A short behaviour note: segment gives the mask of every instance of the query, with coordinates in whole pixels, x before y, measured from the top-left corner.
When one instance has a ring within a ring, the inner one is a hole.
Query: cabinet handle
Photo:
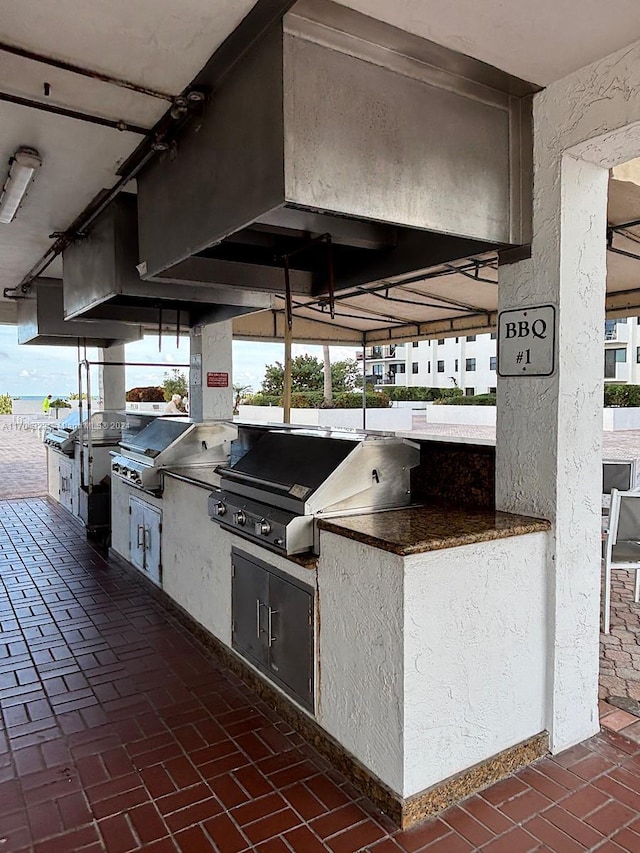
[[[140,547],[144,547],[144,526],[142,525],[137,525],[137,546]],[[142,542],[141,539],[141,530],[142,532]]]
[[[267,630],[268,636],[268,645],[269,649],[277,638],[278,637],[272,636],[272,616],[278,613],[278,611],[273,609],[268,605],[268,626]]]
[[[145,550],[151,550],[151,528],[144,528],[144,546]]]
[[[261,626],[260,611],[261,607],[266,606],[261,603],[260,599],[256,599],[256,637],[259,639],[261,635],[264,631]]]

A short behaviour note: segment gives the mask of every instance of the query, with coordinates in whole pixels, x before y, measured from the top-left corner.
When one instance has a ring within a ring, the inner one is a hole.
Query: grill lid
[[[147,426],[131,439],[119,443],[125,449],[154,459],[175,441],[194,424],[189,419],[181,418],[168,418],[160,417]]]
[[[310,435],[301,431],[291,432],[274,431],[264,435],[232,468],[223,470],[227,487],[233,488],[231,482],[252,484],[267,492],[280,495],[284,493],[297,500],[304,501],[331,475],[361,441],[361,436],[333,434],[329,436]]]

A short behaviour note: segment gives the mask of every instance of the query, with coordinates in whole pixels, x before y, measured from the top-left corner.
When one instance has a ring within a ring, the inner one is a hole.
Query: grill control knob
[[[115,463],[116,464],[113,464],[112,468],[115,473],[117,473],[120,471],[121,467],[119,464]]]
[[[221,501],[215,505],[215,512],[217,516],[222,516],[226,514],[227,510],[227,508],[225,504]]]
[[[233,515],[233,522],[239,526],[245,526],[246,522],[246,513],[242,510],[237,510]]]
[[[271,531],[271,524],[264,518],[254,524],[254,528],[255,534],[258,535],[268,536]]]

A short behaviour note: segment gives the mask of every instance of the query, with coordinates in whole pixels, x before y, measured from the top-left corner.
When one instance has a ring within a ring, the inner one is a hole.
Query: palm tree
[[[330,355],[330,350],[329,346],[325,345],[323,347],[323,358],[324,364],[323,379],[324,387],[323,394],[325,403],[332,403],[333,398],[332,379]]]
[[[243,398],[252,390],[251,386],[247,385],[233,384],[232,388],[235,396],[234,398],[233,413],[234,415],[238,414],[238,408]]]

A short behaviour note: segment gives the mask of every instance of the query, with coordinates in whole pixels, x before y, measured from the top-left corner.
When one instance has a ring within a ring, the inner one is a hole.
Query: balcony
[[[619,320],[607,320],[605,323],[604,337],[605,343],[613,343],[611,342],[626,343],[629,341],[629,328],[627,323]]]
[[[379,359],[396,358],[404,358],[404,344],[400,345],[392,345],[367,347],[365,351],[367,359],[375,360]]]

